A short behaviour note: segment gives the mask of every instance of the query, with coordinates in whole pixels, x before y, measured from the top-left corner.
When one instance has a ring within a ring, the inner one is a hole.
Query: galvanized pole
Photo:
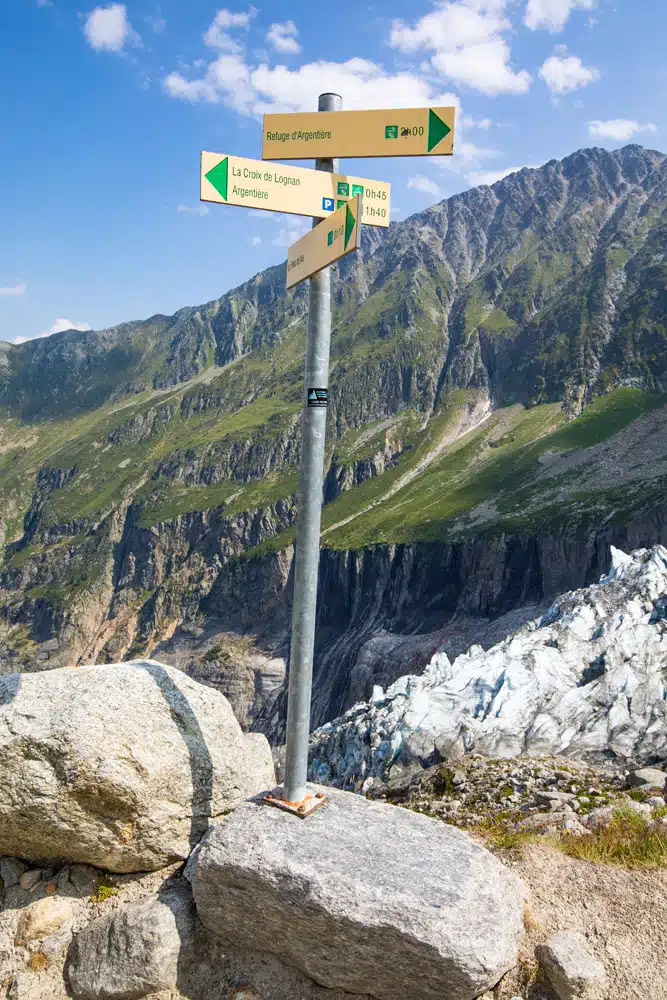
[[[300,500],[297,527],[287,721],[285,771],[282,798],[291,802],[302,802],[306,795],[308,752],[320,541],[320,530],[327,407],[320,405],[308,405],[309,389],[328,389],[331,325],[331,269],[327,267],[310,278],[308,330],[306,352],[300,488]],[[342,110],[342,98],[337,94],[324,93],[318,99],[318,111]],[[334,159],[317,159],[315,165],[318,170],[338,172],[338,161]],[[314,219],[313,227],[322,220]]]

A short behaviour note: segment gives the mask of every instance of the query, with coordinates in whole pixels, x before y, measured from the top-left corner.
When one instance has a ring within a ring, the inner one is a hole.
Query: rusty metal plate
[[[301,818],[306,818],[328,802],[326,795],[320,792],[313,795],[307,794],[301,802],[292,802],[273,795],[272,793],[268,793],[263,797],[262,801],[266,804],[274,806]]]

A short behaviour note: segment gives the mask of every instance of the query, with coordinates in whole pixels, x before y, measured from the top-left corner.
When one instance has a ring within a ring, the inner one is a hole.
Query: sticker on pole
[[[308,407],[327,407],[328,403],[328,390],[325,388],[308,388],[307,403]]]

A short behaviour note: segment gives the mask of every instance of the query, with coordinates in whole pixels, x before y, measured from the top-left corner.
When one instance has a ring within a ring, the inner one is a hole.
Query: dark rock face
[[[545,605],[558,594],[594,583],[607,570],[611,545],[627,551],[667,543],[667,506],[623,526],[609,527],[590,537],[577,538],[566,535],[484,538],[453,544],[431,544],[384,546],[359,552],[322,551],[318,597],[319,608],[313,685],[312,726],[317,727],[346,711],[356,700],[369,698],[375,683],[386,686],[406,672],[419,673],[427,659],[406,661],[392,674],[385,673],[386,665],[380,659],[365,673],[355,669],[365,642],[383,631],[397,635],[425,634],[425,651],[430,646],[429,634],[437,630],[448,631],[447,624],[462,616],[471,618],[472,629],[464,633],[462,644],[449,647],[455,655],[480,638],[475,635],[474,619],[497,618],[525,605]],[[258,724],[277,743],[283,738],[286,707],[286,690]],[[508,621],[507,633],[515,622]]]

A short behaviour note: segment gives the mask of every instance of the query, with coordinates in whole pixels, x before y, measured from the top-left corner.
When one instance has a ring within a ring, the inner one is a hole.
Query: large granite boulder
[[[0,853],[38,861],[75,861],[117,872],[157,870],[187,856],[208,827],[249,796],[274,785],[271,756],[245,737],[224,695],[198,683],[176,669],[148,660],[95,667],[69,668],[0,677]]]
[[[181,883],[122,906],[90,923],[73,940],[68,956],[66,975],[73,997],[89,1000],[106,1000],[110,998],[137,998],[178,984],[180,969],[193,949],[196,931],[196,916],[190,888],[186,883]]]
[[[305,821],[256,800],[246,802],[209,831],[188,864],[186,874],[192,881],[198,916],[209,930],[239,947],[272,953],[322,986],[389,1000],[469,1000],[495,984],[515,964],[523,928],[523,884],[488,851],[458,829],[396,807],[372,802],[350,793],[311,785],[311,790],[326,791],[330,802]]]

